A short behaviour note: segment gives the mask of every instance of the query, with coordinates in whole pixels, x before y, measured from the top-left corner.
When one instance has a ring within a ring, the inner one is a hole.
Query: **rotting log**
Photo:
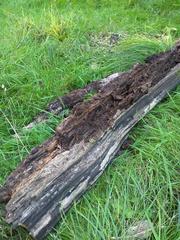
[[[54,135],[41,145],[33,149],[29,155],[7,179],[4,185],[0,190],[0,202],[6,202],[6,221],[15,227],[24,226],[35,239],[43,239],[62,216],[70,207],[74,201],[80,198],[83,194],[98,178],[103,172],[106,167],[115,157],[128,133],[137,122],[159,102],[166,96],[168,92],[176,87],[180,82],[180,46],[177,46],[170,51],[153,56],[146,60],[145,64],[138,64],[131,70],[121,74],[111,82],[107,84],[94,96],[89,101],[76,104],[71,114],[62,124],[58,126]]]

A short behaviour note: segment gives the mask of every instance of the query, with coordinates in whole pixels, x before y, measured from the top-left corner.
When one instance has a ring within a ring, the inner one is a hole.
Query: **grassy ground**
[[[141,62],[151,54],[169,49],[180,35],[180,0],[85,0],[72,1],[54,0],[7,0],[0,2],[0,71],[0,176],[0,184],[4,182],[6,177],[28,153],[31,148],[50,136],[58,122],[63,119],[63,116],[51,118],[48,124],[41,125],[32,130],[22,130],[23,126],[30,122],[35,115],[51,100],[73,89],[81,87],[89,82],[103,77],[114,72],[128,70],[134,63]],[[110,166],[91,191],[87,193],[80,203],[75,204],[64,219],[46,239],[51,240],[61,239],[66,240],[90,240],[127,239],[127,229],[138,221],[146,220],[150,223],[152,234],[150,239],[163,240],[175,240],[180,239],[177,221],[178,192],[180,188],[180,180],[178,171],[180,154],[180,86],[164,102],[160,104],[138,124],[130,136],[134,141],[130,149],[126,151]],[[20,232],[12,231],[0,218],[0,240],[9,240],[29,239],[27,235]],[[109,42],[113,33],[117,33],[119,40],[113,44]]]

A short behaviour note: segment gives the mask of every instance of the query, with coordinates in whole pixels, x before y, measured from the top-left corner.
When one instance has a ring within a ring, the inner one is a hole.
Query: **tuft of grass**
[[[0,146],[0,183],[2,184],[10,173],[28,153],[32,147],[37,145],[52,135],[57,124],[62,121],[66,114],[58,117],[52,117],[48,123],[40,125],[31,130],[21,130],[25,125],[53,99],[77,88],[82,87],[93,80],[102,78],[114,72],[125,71],[131,68],[136,62],[142,62],[148,56],[171,48],[180,35],[180,24],[179,15],[180,5],[179,0],[128,0],[76,1],[9,0],[1,2],[0,15],[0,23],[2,27],[0,33]],[[50,240],[91,239],[99,240],[116,239],[127,239],[128,228],[139,221],[146,220],[151,224],[151,239],[162,240],[176,240],[180,239],[178,228],[178,198],[180,183],[178,171],[179,167],[180,150],[179,146],[180,138],[180,120],[179,116],[180,108],[180,88],[178,87],[170,96],[147,115],[134,129],[130,136],[134,142],[131,147],[120,156],[114,162],[105,172],[94,187],[83,198],[80,203],[76,203],[51,234],[46,238]],[[13,230],[4,222],[4,218],[0,216],[0,240],[9,240],[30,239],[27,234]],[[92,97],[93,93],[86,96],[86,101]],[[1,207],[0,213],[4,212]]]
[[[92,99],[92,98],[97,92],[94,90],[91,91],[84,96],[84,101],[88,101]]]
[[[60,40],[58,41],[63,41],[64,39],[68,37],[68,35],[67,30],[70,24],[70,20],[69,22],[65,21],[62,17],[59,16],[54,14],[55,13],[51,11],[49,14],[48,19],[49,17],[48,23],[49,21],[49,26],[46,26],[45,32],[46,32],[48,36],[53,37],[56,39]]]

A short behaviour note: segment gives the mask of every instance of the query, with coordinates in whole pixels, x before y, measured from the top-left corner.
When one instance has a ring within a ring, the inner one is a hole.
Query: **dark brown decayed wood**
[[[61,217],[61,215],[69,209],[74,200],[78,199],[97,179],[103,172],[106,167],[115,157],[127,135],[133,126],[162,99],[163,99],[170,90],[180,83],[180,47],[176,46],[173,50],[153,56],[147,59],[145,64],[138,64],[130,71],[116,75],[112,81],[107,81],[89,101],[77,101],[70,115],[62,124],[57,127],[56,132],[51,138],[39,146],[33,149],[27,157],[7,179],[3,188],[0,189],[0,201],[7,202],[6,209],[6,221],[16,227],[20,225],[25,227],[35,239],[42,239],[51,229]]]
[[[60,97],[53,101],[46,107],[45,111],[41,112],[33,121],[23,128],[28,129],[30,129],[40,123],[46,122],[47,121],[51,113],[53,115],[57,115],[61,114],[64,109],[67,108],[71,109],[78,103],[83,102],[84,99],[87,93],[97,93],[101,91],[104,87],[106,85],[116,79],[120,77],[121,73],[115,73],[101,80],[97,80],[87,85],[83,88],[81,89],[77,89],[65,95]]]

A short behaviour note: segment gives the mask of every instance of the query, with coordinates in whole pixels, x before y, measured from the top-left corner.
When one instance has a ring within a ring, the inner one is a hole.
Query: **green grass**
[[[31,130],[22,130],[22,127],[29,123],[38,112],[45,107],[48,102],[63,94],[80,87],[96,79],[100,79],[114,72],[128,70],[134,63],[141,62],[149,55],[171,48],[180,35],[180,20],[179,16],[180,6],[180,0],[85,0],[71,1],[55,0],[51,1],[43,0],[8,0],[0,2],[0,23],[1,27],[0,36],[0,115],[0,183],[2,184],[10,173],[27,154],[33,146],[35,146],[53,134],[55,127],[64,117],[52,117],[47,124],[41,125]],[[97,183],[84,197],[79,203],[75,204],[63,220],[46,239],[51,240],[61,239],[66,240],[90,240],[110,240],[112,237],[126,239],[128,227],[140,220],[148,220],[151,224],[152,234],[150,239],[163,240],[175,240],[180,239],[178,224],[178,193],[180,189],[179,167],[180,151],[180,88],[178,87],[167,99],[160,104],[138,124],[130,136],[133,140],[132,146],[114,161]],[[0,240],[20,240],[29,239],[27,235],[13,230],[0,217]],[[119,33],[119,41],[113,45],[108,44],[111,33]]]

